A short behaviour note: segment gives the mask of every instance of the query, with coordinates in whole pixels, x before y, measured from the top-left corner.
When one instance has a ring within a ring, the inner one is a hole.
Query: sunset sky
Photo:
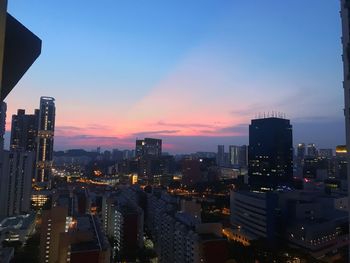
[[[11,115],[19,108],[25,108],[30,114],[39,104],[40,95],[56,97],[56,117],[55,150],[74,148],[93,149],[100,145],[103,149],[120,148],[133,148],[135,139],[146,137],[162,138],[165,150],[173,153],[201,151],[216,151],[216,144],[248,144],[248,123],[259,113],[275,111],[284,112],[293,125],[294,142],[314,142],[320,147],[333,147],[344,142],[342,71],[340,31],[339,1],[321,0],[249,0],[94,0],[62,0],[58,1],[36,0],[9,0],[8,11],[43,40],[41,55],[8,97],[7,130],[10,130]]]

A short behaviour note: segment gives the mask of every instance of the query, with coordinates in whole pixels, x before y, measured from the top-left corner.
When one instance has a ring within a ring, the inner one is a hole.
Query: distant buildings
[[[290,182],[293,176],[293,155],[292,132],[292,127],[289,120],[275,117],[268,117],[270,118],[253,119],[249,127],[249,179],[249,183],[254,187],[274,188],[279,184],[285,184]]]
[[[54,132],[55,126],[55,102],[54,98],[50,97],[40,97],[40,108],[38,128],[37,147],[37,162],[36,181],[37,183],[45,185],[45,187],[50,188],[51,172],[53,157]]]
[[[229,148],[229,163],[231,167],[240,168],[246,167],[247,166],[248,152],[247,147],[246,145],[240,146],[230,145]]]

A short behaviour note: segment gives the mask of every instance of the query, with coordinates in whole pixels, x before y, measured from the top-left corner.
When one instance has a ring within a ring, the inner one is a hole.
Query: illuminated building
[[[132,189],[125,189],[116,195],[106,196],[103,197],[102,210],[103,227],[107,235],[115,240],[114,247],[117,253],[121,253],[130,261],[135,261],[135,255],[134,251],[143,247],[144,212],[137,204],[135,196],[136,192]]]
[[[132,174],[131,177],[131,184],[137,184],[138,182],[138,175],[136,174]]]
[[[144,157],[142,158],[149,156],[160,157],[162,153],[162,140],[160,139],[146,138],[143,140],[136,140],[136,146],[135,151],[136,157]]]
[[[37,158],[36,181],[37,183],[45,185],[48,188],[50,188],[51,173],[53,157],[54,136],[55,120],[55,102],[54,98],[48,97],[41,97],[40,100],[39,126],[38,130],[37,149]]]
[[[28,238],[35,232],[36,220],[36,213],[29,214],[23,214],[16,216],[8,217],[1,219],[0,224],[0,242],[7,241],[11,242],[15,241],[19,241],[25,243]]]
[[[20,109],[17,111],[17,115],[12,115],[11,130],[10,149],[22,149],[26,151],[32,151],[36,153],[36,148],[37,144],[36,140],[38,128],[39,114],[39,110],[35,110],[35,114],[25,114],[25,110]]]
[[[273,188],[280,184],[287,184],[292,180],[293,174],[293,157],[292,134],[292,127],[289,120],[276,117],[267,117],[269,118],[254,119],[249,126],[249,167],[248,171],[249,175],[249,183],[254,187],[258,187]]]
[[[343,156],[341,155],[345,156],[347,154],[347,150],[346,145],[340,145],[336,146],[336,155],[339,156]]]
[[[340,145],[336,146],[335,167],[335,177],[340,179],[343,180],[347,180],[347,172],[348,174],[347,165],[348,167],[347,153],[346,146],[344,145]]]
[[[199,217],[200,213],[200,206],[190,201],[183,201],[181,211],[177,211],[178,202],[177,198],[157,189],[153,189],[153,193],[147,193],[147,201],[145,222],[154,242],[154,246],[159,258],[159,263],[174,262],[225,262],[228,258],[227,241],[222,238],[222,225],[218,223],[202,223]]]
[[[275,238],[276,226],[275,216],[274,212],[277,207],[278,201],[277,196],[272,192],[267,192],[263,193],[244,191],[231,191],[230,196],[230,206],[231,224],[236,227],[248,232],[253,239],[260,237],[267,238],[268,240],[272,240]]]
[[[0,215],[6,216],[17,215],[25,212],[29,212],[30,208],[31,187],[32,177],[34,166],[34,153],[29,152],[25,152],[21,150],[13,150],[9,151],[4,151],[3,156],[3,161],[0,179]]]
[[[43,207],[45,203],[49,200],[50,197],[48,196],[51,194],[45,191],[33,191],[31,198],[32,204],[34,208],[39,208]]]
[[[68,208],[63,206],[56,206],[49,210],[44,210],[42,214],[42,219],[40,235],[40,262],[47,263],[53,263],[58,262],[59,254],[59,248],[60,234],[66,232],[66,227],[68,223]]]
[[[99,221],[95,216],[85,214],[76,216],[74,207],[75,205],[74,198],[71,198],[69,193],[57,193],[55,204],[50,210],[43,210],[40,236],[40,262],[49,263],[65,262],[78,263],[82,262],[105,263],[110,262],[110,247],[106,238],[102,231]]]

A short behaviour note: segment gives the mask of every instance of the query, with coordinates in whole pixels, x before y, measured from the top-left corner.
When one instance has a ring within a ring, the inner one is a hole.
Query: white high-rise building
[[[51,172],[53,157],[54,134],[55,122],[55,99],[51,97],[40,97],[40,104],[39,123],[37,139],[37,156],[36,163],[37,161],[36,179],[37,183],[42,184],[48,188],[50,188]]]

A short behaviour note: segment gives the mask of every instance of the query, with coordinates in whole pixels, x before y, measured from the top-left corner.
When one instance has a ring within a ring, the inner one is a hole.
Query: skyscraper
[[[38,130],[39,114],[39,110],[35,110],[34,114],[25,114],[25,110],[20,109],[17,111],[17,115],[12,115],[11,131],[10,148],[13,149],[22,149],[28,151],[36,152],[37,146],[37,141],[36,141]]]
[[[224,145],[218,145],[217,156],[217,165],[220,166],[224,166],[225,164],[225,156]]]
[[[37,149],[37,159],[36,182],[43,184],[47,187],[50,187],[51,172],[53,156],[54,135],[55,121],[55,99],[51,97],[40,97],[40,108],[38,128]]]
[[[270,117],[268,118],[256,119],[252,120],[249,130],[249,182],[252,186],[273,188],[280,184],[288,183],[293,178],[293,157],[292,134],[292,127],[289,120],[275,117]]]

